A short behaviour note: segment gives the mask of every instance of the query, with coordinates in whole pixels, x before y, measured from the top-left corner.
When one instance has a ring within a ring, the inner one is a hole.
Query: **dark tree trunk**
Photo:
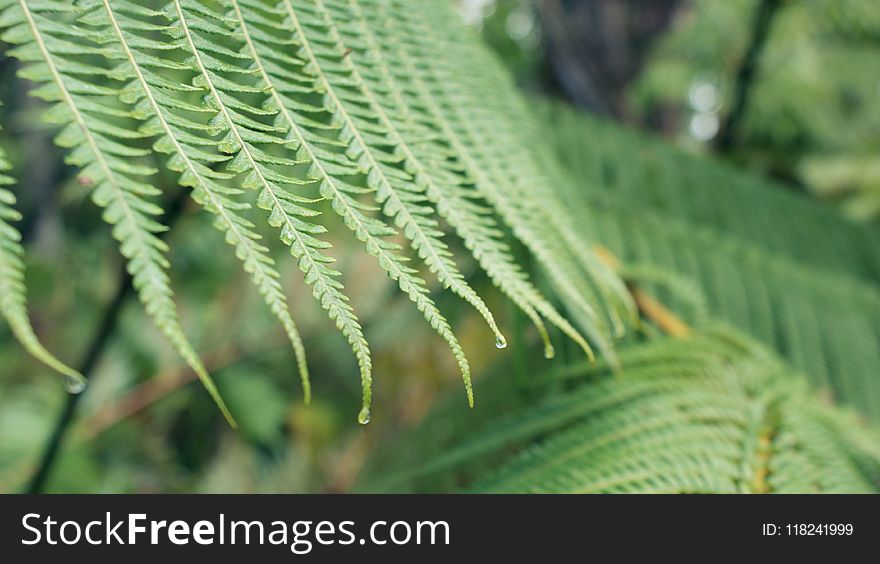
[[[653,41],[668,28],[683,0],[545,0],[540,3],[548,77],[551,88],[576,105],[593,112],[624,120],[628,118],[624,100],[625,87],[639,74]]]

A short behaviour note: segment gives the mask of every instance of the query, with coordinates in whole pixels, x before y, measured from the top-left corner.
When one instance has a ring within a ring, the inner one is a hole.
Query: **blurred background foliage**
[[[739,68],[752,42],[757,17],[765,18],[768,30],[757,59],[735,145],[722,153],[736,164],[783,180],[792,187],[841,204],[849,216],[867,221],[880,215],[880,105],[875,103],[880,93],[880,8],[873,0],[655,0],[594,1],[590,0],[466,0],[468,15],[507,63],[526,89],[563,98],[585,109],[661,133],[690,151],[711,151],[724,119],[734,102]]]
[[[194,492],[351,491],[368,467],[386,468],[374,459],[394,457],[408,444],[397,437],[420,424],[448,389],[463,407],[456,371],[442,341],[433,337],[386,278],[356,249],[337,244],[347,285],[358,305],[376,356],[376,393],[373,422],[364,427],[353,424],[361,394],[353,360],[289,262],[280,260],[309,354],[314,389],[312,406],[303,406],[301,391],[286,341],[211,227],[209,218],[189,207],[172,234],[174,278],[185,323],[242,428],[230,430],[191,373],[182,366],[134,300],[126,306],[112,343],[102,358],[66,448],[49,481],[49,492]],[[556,98],[609,119],[665,137],[689,153],[711,153],[733,165],[780,180],[765,189],[795,192],[859,223],[877,224],[880,208],[880,2],[866,0],[457,0],[465,22],[479,30],[529,95]],[[74,360],[84,350],[117,283],[120,264],[107,228],[51,142],[51,131],[39,125],[37,102],[28,96],[23,81],[11,80],[17,66],[10,57],[0,57],[0,143],[8,152],[18,177],[33,321],[49,347]],[[483,295],[493,296],[512,345],[505,351],[472,343],[486,341],[479,320],[452,298],[441,306],[460,313],[453,319],[476,374],[477,409],[465,415],[429,418],[431,437],[451,437],[518,408],[534,390],[533,373],[551,371],[577,355],[566,342],[559,361],[545,361],[537,337],[485,280],[472,281]],[[25,355],[4,326],[0,329],[0,491],[17,491],[26,483],[67,396],[57,380]],[[766,30],[747,81],[747,93],[729,142],[720,144],[742,81],[743,61],[754,44],[761,17]],[[186,237],[189,246],[173,246],[175,236]],[[481,391],[480,374],[494,374]],[[399,460],[420,456],[418,448]]]

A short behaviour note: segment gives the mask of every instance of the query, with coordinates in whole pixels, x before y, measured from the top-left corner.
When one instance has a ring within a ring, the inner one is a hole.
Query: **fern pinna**
[[[684,339],[660,338],[620,349],[621,370],[615,374],[606,367],[581,363],[532,375],[528,396],[505,393],[511,387],[500,372],[490,376],[486,385],[506,408],[484,413],[484,420],[464,419],[454,401],[441,405],[414,430],[399,438],[386,461],[378,457],[362,478],[362,491],[568,493],[763,493],[877,492],[880,481],[880,436],[876,428],[868,428],[852,413],[816,399],[804,380],[767,349],[730,328],[715,325]]]
[[[315,296],[350,345],[358,361],[363,392],[360,422],[369,421],[373,378],[370,346],[334,262],[324,214],[334,211],[450,348],[473,404],[469,363],[452,327],[430,293],[430,278],[474,308],[481,315],[500,349],[507,343],[490,309],[470,283],[452,249],[464,245],[487,274],[536,326],[548,358],[554,355],[546,320],[591,354],[591,344],[612,357],[612,339],[634,315],[633,305],[620,281],[571,235],[570,218],[562,205],[548,203],[548,185],[562,181],[530,147],[528,132],[538,128],[526,115],[514,87],[472,33],[461,26],[447,1],[423,2],[418,11],[400,0],[0,0],[2,37],[22,64],[20,76],[35,83],[33,94],[50,104],[45,119],[62,127],[55,141],[69,150],[67,161],[81,169],[80,180],[103,209],[145,309],[180,355],[197,374],[229,420],[233,421],[182,326],[171,287],[162,215],[169,197],[155,188],[157,175],[168,169],[215,222],[291,342],[307,402],[311,394],[304,346],[278,270],[252,211],[258,209],[297,262]],[[30,330],[24,308],[23,273],[10,196],[3,192],[2,257],[3,311],[23,344],[37,357],[73,378],[80,377],[49,355]],[[574,326],[532,282],[511,251],[508,230],[538,257],[578,325]],[[464,56],[471,62],[465,73],[458,66]]]
[[[880,278],[880,232],[875,225],[851,223],[821,204],[794,194],[771,181],[681,151],[649,136],[637,136],[620,127],[557,107],[546,109],[546,138],[554,143],[565,167],[590,188],[563,196],[586,220],[577,225],[586,237],[599,236],[624,263],[662,269],[688,281],[707,303],[710,312],[782,352],[817,387],[837,400],[854,405],[875,422],[880,416],[880,380],[876,377],[880,354],[880,291],[876,285]],[[683,316],[692,318],[679,293],[671,293],[655,283],[651,288]]]

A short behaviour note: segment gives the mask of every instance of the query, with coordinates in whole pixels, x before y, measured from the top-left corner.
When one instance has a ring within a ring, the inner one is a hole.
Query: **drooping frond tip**
[[[23,75],[40,84],[34,93],[54,105],[48,118],[64,126],[56,141],[71,150],[68,159],[93,180],[92,196],[104,210],[148,313],[222,406],[222,401],[180,324],[167,273],[167,246],[162,240],[160,167],[166,167],[212,217],[292,343],[307,402],[311,391],[303,344],[286,299],[279,273],[247,212],[258,207],[297,262],[313,294],[347,340],[357,359],[363,388],[361,422],[369,419],[373,377],[370,347],[323,237],[329,226],[322,213],[332,210],[448,345],[462,374],[469,404],[474,404],[469,363],[452,327],[430,293],[432,280],[473,307],[489,326],[499,349],[508,343],[488,306],[470,283],[453,251],[460,240],[484,272],[534,323],[549,359],[555,354],[544,319],[592,353],[583,331],[607,355],[631,304],[619,293],[620,281],[596,267],[597,261],[570,234],[572,220],[559,205],[548,209],[547,190],[552,183],[570,181],[548,173],[540,151],[532,151],[528,122],[514,87],[442,0],[420,3],[418,11],[398,0],[163,0],[159,2],[82,0],[76,2],[0,0],[5,40],[17,46],[10,53],[25,63]],[[509,230],[540,260],[580,326],[571,324],[530,280],[506,241]],[[475,67],[471,73],[457,72],[461,60]],[[485,92],[497,93],[497,104],[485,104]],[[400,234],[404,246],[390,240]]]
[[[6,187],[14,184],[14,180],[8,173],[12,168],[2,147],[0,147],[0,311],[7,321],[14,335],[31,355],[67,378],[68,389],[75,391],[81,390],[85,383],[85,378],[77,371],[60,361],[45,348],[38,338],[28,316],[27,310],[26,289],[23,256],[24,252],[21,243],[21,235],[13,224],[21,219],[19,212],[14,208],[16,201],[14,194]]]

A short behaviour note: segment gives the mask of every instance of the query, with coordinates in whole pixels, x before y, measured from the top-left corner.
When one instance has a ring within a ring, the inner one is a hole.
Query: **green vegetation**
[[[566,106],[522,94],[506,65],[445,1],[360,0],[0,0],[0,37],[7,46],[0,71],[0,310],[8,323],[0,335],[0,490],[97,491],[231,491],[863,492],[880,490],[880,232],[874,222],[854,223],[835,206],[767,178]],[[664,64],[654,61],[629,94],[638,101]],[[537,59],[500,42],[519,74]],[[740,137],[734,160],[745,161],[756,144]],[[681,30],[673,30],[656,56],[672,53]],[[533,50],[539,43],[520,24],[519,44]],[[498,17],[525,17],[520,5]],[[772,112],[762,93],[751,103]],[[143,307],[128,307],[131,288]],[[508,29],[489,19],[485,31]],[[825,158],[827,143],[810,149]]]

